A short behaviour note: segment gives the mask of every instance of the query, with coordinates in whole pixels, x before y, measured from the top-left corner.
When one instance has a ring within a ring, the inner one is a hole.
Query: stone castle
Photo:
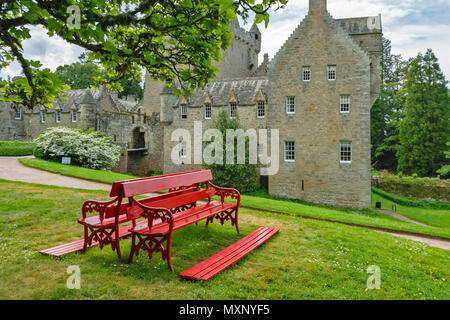
[[[237,114],[244,129],[279,129],[279,171],[276,175],[258,177],[272,196],[300,199],[315,203],[360,208],[371,208],[370,110],[379,94],[380,72],[380,59],[382,48],[381,16],[343,19],[335,19],[327,12],[327,0],[309,0],[309,12],[272,59],[266,54],[262,63],[258,61],[262,38],[256,24],[247,32],[236,22],[231,25],[234,36],[231,47],[223,53],[216,81],[196,90],[187,98],[175,96],[173,88],[146,77],[144,100],[139,103],[131,99],[122,100],[102,87],[98,90],[69,90],[69,100],[59,99],[50,110],[37,107],[33,110],[12,109],[5,103],[0,109],[0,140],[31,140],[48,127],[58,125],[83,128],[94,128],[110,135],[124,150],[117,171],[144,175],[150,170],[168,173],[198,169],[202,166],[185,163],[178,165],[171,160],[172,151],[180,143],[172,140],[172,132],[181,128],[193,131],[195,122],[202,122],[203,131],[210,127],[221,110],[226,110],[231,117]]]

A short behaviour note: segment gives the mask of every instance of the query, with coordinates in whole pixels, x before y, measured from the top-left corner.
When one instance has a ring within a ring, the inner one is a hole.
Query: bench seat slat
[[[222,203],[218,201],[212,201],[206,204],[183,211],[181,214],[174,216],[174,222],[173,231],[206,219],[210,217],[214,216],[219,213],[237,206],[236,203]],[[133,230],[133,234],[134,233],[145,236],[162,236],[168,234],[169,230],[169,223],[162,223],[153,226],[151,230],[147,227],[141,226]]]
[[[215,255],[180,274],[181,277],[192,280],[202,280],[209,281],[217,274],[226,269],[234,264],[246,255],[266,242],[274,235],[279,232],[279,229],[273,228],[266,228],[261,228]]]

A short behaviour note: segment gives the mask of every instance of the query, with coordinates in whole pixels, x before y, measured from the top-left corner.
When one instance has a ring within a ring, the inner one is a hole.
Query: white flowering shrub
[[[48,129],[44,132],[35,140],[36,144],[35,156],[41,158],[49,160],[61,161],[62,157],[72,157],[72,164],[88,168],[102,170],[107,170],[117,165],[120,157],[121,151],[120,147],[116,145],[110,137],[103,133],[91,130],[85,131],[63,127],[56,127]]]

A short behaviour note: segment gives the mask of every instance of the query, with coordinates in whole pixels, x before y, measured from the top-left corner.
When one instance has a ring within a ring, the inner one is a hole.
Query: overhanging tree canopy
[[[59,79],[47,69],[42,70],[39,61],[32,61],[24,58],[22,42],[30,37],[30,26],[41,26],[47,30],[49,36],[58,36],[68,42],[79,46],[91,52],[89,58],[100,61],[112,81],[110,85],[112,89],[117,89],[117,82],[131,75],[138,81],[142,81],[142,68],[146,69],[152,78],[170,83],[176,80],[186,84],[183,91],[188,94],[192,88],[201,86],[213,79],[218,69],[211,64],[211,60],[219,61],[221,57],[220,50],[228,47],[231,42],[230,22],[240,16],[245,20],[254,12],[256,24],[265,21],[266,26],[269,20],[268,10],[272,8],[277,9],[284,6],[289,0],[156,0],[29,0],[2,0],[0,7],[0,68],[4,68],[14,61],[18,61],[22,67],[25,77],[14,81],[0,81],[1,99],[23,104],[29,107],[39,103],[51,107],[51,102],[67,88]]]

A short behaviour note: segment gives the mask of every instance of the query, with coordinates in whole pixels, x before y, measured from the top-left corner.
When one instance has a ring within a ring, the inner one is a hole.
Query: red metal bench
[[[151,179],[147,179],[125,182],[120,185],[120,196],[129,199],[130,204],[127,210],[127,220],[133,220],[144,216],[147,220],[148,224],[134,225],[130,230],[132,237],[132,245],[128,263],[131,263],[134,255],[138,256],[141,249],[147,251],[150,259],[155,252],[161,252],[163,260],[167,260],[170,270],[174,272],[171,260],[171,249],[172,235],[174,231],[206,219],[206,225],[217,219],[222,225],[229,220],[239,234],[238,219],[238,211],[240,203],[240,192],[235,189],[217,187],[211,183],[212,175],[210,170],[199,170],[175,175],[162,176]],[[152,198],[145,202],[135,200],[136,196],[157,192],[169,189],[169,193],[158,199]],[[231,203],[224,202],[227,197],[238,201]],[[215,196],[220,196],[220,201],[211,200]],[[206,185],[205,189],[201,189],[201,184]],[[203,204],[197,204],[203,200],[207,202]]]
[[[139,209],[131,218],[127,213],[130,206],[130,202],[124,202],[124,198],[121,192],[121,185],[128,182],[149,181],[160,178],[158,176],[138,179],[115,182],[112,186],[110,195],[114,200],[102,202],[104,201],[87,200],[82,207],[82,218],[77,222],[84,226],[84,236],[83,253],[89,247],[97,243],[101,249],[107,244],[111,244],[113,250],[116,250],[119,258],[121,258],[120,243],[120,235],[125,234],[123,229],[120,233],[120,225],[131,221],[133,226],[136,226],[136,221],[139,217]],[[160,195],[138,200],[143,204],[147,204],[151,202],[165,199],[186,192],[186,190],[182,190],[177,192],[173,192],[169,195]],[[165,176],[167,177],[175,177],[181,174],[178,173]],[[92,213],[96,214],[92,216],[87,216]],[[114,236],[118,233],[119,237]]]

